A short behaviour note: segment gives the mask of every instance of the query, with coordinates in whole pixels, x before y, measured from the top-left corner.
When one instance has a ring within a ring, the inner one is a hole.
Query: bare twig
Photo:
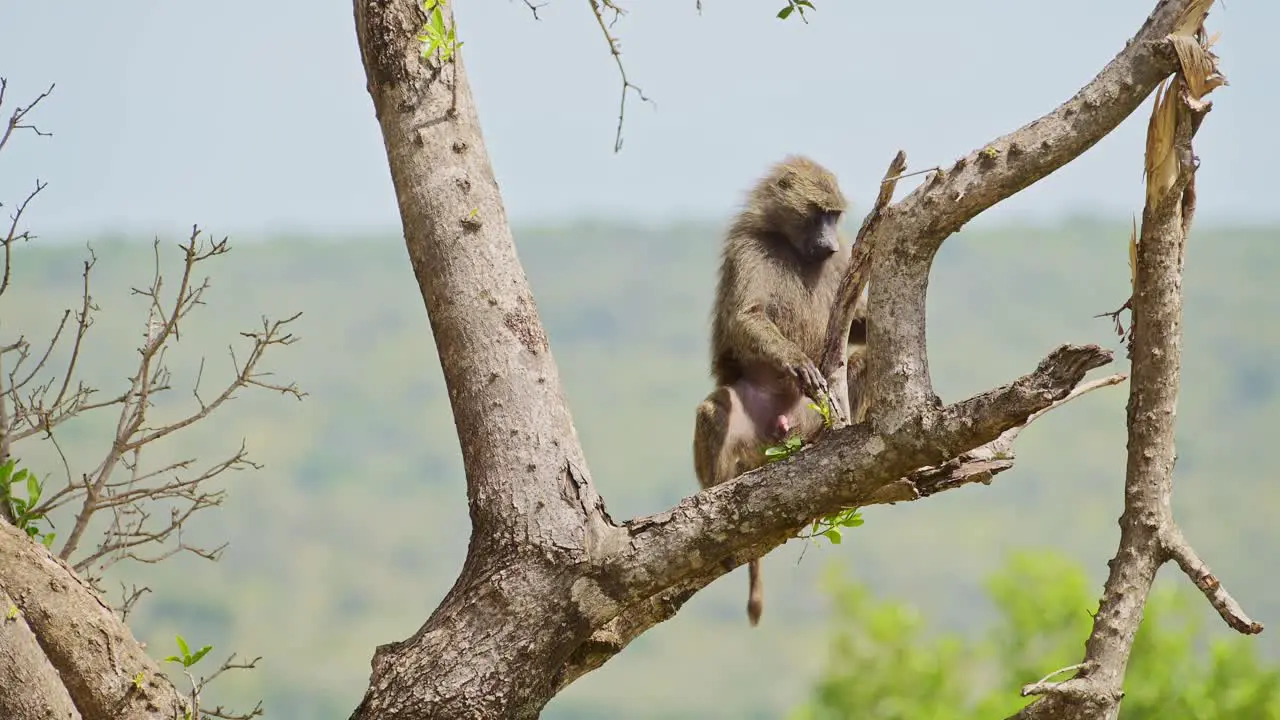
[[[882,184],[887,183],[895,183],[899,180],[904,178],[911,177],[923,174],[936,172],[940,173],[942,169],[938,166],[933,167],[911,172],[904,172],[890,177],[886,177],[882,180]]]
[[[0,278],[0,296],[6,292],[10,284],[12,267],[11,260],[12,247],[18,240],[27,241],[35,237],[25,231],[19,232],[18,228],[22,217],[31,201],[47,187],[47,183],[37,180],[33,189],[16,208],[10,217],[10,224],[4,237],[0,244],[2,244],[4,256],[3,263],[3,274]]]
[[[622,131],[624,122],[626,102],[629,90],[634,91],[641,100],[655,105],[652,100],[645,96],[642,89],[629,80],[621,57],[620,42],[610,31],[611,26],[625,11],[612,0],[588,0],[601,30],[609,45],[611,53],[619,70],[622,84],[618,122],[615,140],[615,153],[620,151],[622,147]],[[604,15],[606,9],[614,12],[614,19],[610,22],[606,22]]]
[[[255,669],[257,664],[261,659],[260,655],[249,662],[235,662],[236,654],[233,653],[216,671],[207,678],[203,677],[197,680],[188,672],[185,672],[192,686],[190,701],[192,707],[197,709],[196,715],[203,717],[212,717],[224,720],[246,720],[263,715],[264,711],[260,700],[248,713],[238,713],[230,711],[218,704],[213,710],[201,708],[200,695],[209,684],[229,670],[248,670]]]
[[[240,359],[231,351],[234,378],[209,401],[200,397],[197,386],[203,374],[203,362],[193,394],[199,406],[193,412],[172,422],[153,427],[147,421],[153,395],[171,388],[164,356],[169,343],[179,337],[182,320],[202,302],[209,281],[196,282],[192,274],[199,263],[228,252],[227,240],[203,242],[196,227],[182,248],[184,255],[183,270],[172,301],[162,301],[164,281],[157,252],[150,286],[133,292],[148,299],[148,321],[137,368],[125,393],[94,403],[88,401],[94,390],[72,380],[94,309],[89,292],[89,274],[95,259],[85,262],[82,305],[76,315],[76,333],[68,364],[56,392],[51,383],[42,384],[23,399],[14,392],[34,376],[34,372],[18,379],[11,371],[8,395],[19,410],[16,420],[25,420],[26,427],[9,434],[15,441],[41,432],[50,439],[57,424],[89,411],[114,406],[121,408],[113,441],[96,468],[77,483],[68,482],[45,497],[36,512],[47,513],[74,501],[81,506],[58,554],[70,561],[97,511],[110,511],[112,520],[96,550],[73,562],[76,569],[91,578],[121,558],[154,563],[182,550],[215,560],[221,547],[210,550],[183,543],[180,530],[194,512],[221,504],[225,493],[200,490],[204,484],[228,470],[259,467],[248,458],[243,445],[234,455],[189,478],[175,474],[189,470],[194,460],[182,461],[157,470],[143,471],[143,448],[206,418],[234,396],[235,390],[253,385],[302,398],[303,394],[295,385],[268,382],[269,375],[257,369],[269,346],[292,344],[296,339],[285,327],[300,315],[273,322],[263,319],[261,330],[242,334],[252,341],[247,357]],[[170,501],[181,504],[169,509],[167,522],[152,527],[150,503]],[[144,545],[162,545],[176,536],[177,546],[155,553],[139,552]],[[116,469],[123,466],[129,474],[117,481]],[[20,363],[27,351],[19,347]],[[157,484],[164,475],[173,477]]]
[[[1233,629],[1242,634],[1252,635],[1261,633],[1264,628],[1262,624],[1250,619],[1239,604],[1222,585],[1206,564],[1185,539],[1180,528],[1175,525],[1168,525],[1161,538],[1164,553],[1177,564],[1202,593],[1227,624]]]
[[[1078,671],[1086,666],[1082,663],[1078,663],[1054,671],[1046,675],[1037,681],[1023,686],[1020,693],[1023,697],[1047,694],[1053,691],[1061,683],[1048,683],[1049,679],[1058,675]]]
[[[532,14],[535,20],[539,20],[541,19],[538,14],[539,9],[546,6],[547,3],[536,3],[531,0],[522,0],[523,2]]]
[[[0,136],[0,151],[4,148],[16,130],[30,130],[40,136],[52,136],[52,133],[42,131],[34,125],[29,123],[24,123],[24,119],[41,102],[50,96],[54,89],[55,85],[51,84],[48,89],[41,93],[31,102],[25,106],[18,106],[7,121],[4,132]],[[7,86],[7,79],[0,77],[0,107],[2,107]]]
[[[135,585],[130,588],[126,588],[124,583],[120,583],[121,587],[122,601],[120,605],[116,607],[122,621],[127,621],[127,618],[143,595],[153,591],[148,587],[139,587]]]

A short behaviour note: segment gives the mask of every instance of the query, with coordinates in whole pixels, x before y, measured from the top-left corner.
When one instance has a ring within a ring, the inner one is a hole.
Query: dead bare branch
[[[1161,541],[1165,554],[1177,564],[1202,593],[1227,624],[1239,633],[1251,635],[1261,633],[1264,628],[1262,624],[1250,619],[1239,604],[1222,585],[1206,564],[1185,539],[1180,528],[1175,525],[1167,525],[1164,530]]]
[[[1198,163],[1191,143],[1211,105],[1203,96],[1226,82],[1219,74],[1203,24],[1213,0],[1191,0],[1181,6],[1167,40],[1177,48],[1180,67],[1170,83],[1157,91],[1149,124],[1145,157],[1146,198],[1141,231],[1131,246],[1134,270],[1130,353],[1133,365],[1128,412],[1128,455],[1120,543],[1113,560],[1078,674],[1059,683],[1036,683],[1024,688],[1024,695],[1042,695],[1020,711],[1016,718],[1033,719],[1116,716],[1123,694],[1124,675],[1148,594],[1160,566],[1174,558],[1230,626],[1245,634],[1257,634],[1264,628],[1247,616],[1185,540],[1172,514],[1171,503],[1175,457],[1175,422],[1180,379],[1183,262],[1194,199],[1189,199]]]
[[[231,348],[233,378],[208,402],[199,395],[199,383],[203,376],[203,361],[192,393],[199,407],[184,417],[158,426],[147,422],[154,395],[170,389],[170,374],[164,359],[168,346],[180,337],[181,323],[202,301],[209,280],[196,281],[193,274],[198,264],[229,251],[227,239],[204,242],[197,226],[183,245],[183,272],[172,299],[161,297],[165,282],[158,250],[159,239],[153,244],[154,264],[150,287],[132,291],[147,299],[147,320],[137,368],[125,392],[93,403],[96,390],[75,379],[85,338],[97,309],[90,292],[90,275],[97,258],[91,249],[84,265],[81,304],[74,314],[75,330],[64,370],[40,380],[65,335],[73,311],[65,311],[42,355],[34,356],[25,337],[0,349],[0,356],[13,353],[14,359],[6,374],[0,375],[0,449],[7,458],[14,443],[38,436],[52,443],[62,459],[65,481],[42,497],[34,512],[40,518],[70,503],[80,504],[74,523],[58,554],[63,560],[71,560],[94,516],[107,510],[112,518],[97,549],[72,562],[93,583],[104,569],[124,558],[152,564],[183,550],[213,560],[222,548],[205,549],[182,541],[182,528],[194,512],[220,505],[226,492],[203,490],[204,486],[227,471],[260,467],[248,458],[244,445],[230,457],[194,475],[184,475],[195,463],[193,458],[150,470],[143,468],[143,448],[208,417],[244,387],[258,387],[303,398],[296,385],[268,381],[270,374],[257,369],[269,347],[293,344],[296,338],[286,329],[301,313],[275,323],[263,317],[261,329],[240,334],[250,341],[248,356],[241,361]],[[116,430],[106,452],[95,469],[76,481],[55,434],[58,426],[70,419],[107,407],[119,407]],[[153,522],[158,506],[166,509],[167,521]],[[122,466],[128,472],[121,480],[116,472]],[[4,517],[14,520],[5,505]],[[175,547],[165,544],[176,538]]]
[[[21,220],[31,201],[47,187],[47,183],[37,180],[33,189],[19,204],[10,217],[10,224],[0,245],[3,249],[4,256],[3,263],[3,274],[0,278],[0,295],[4,294],[8,289],[11,279],[12,264],[11,259],[12,249],[16,242],[20,240],[25,242],[35,237],[27,231],[18,231]],[[7,138],[1,138],[0,143],[1,148]]]

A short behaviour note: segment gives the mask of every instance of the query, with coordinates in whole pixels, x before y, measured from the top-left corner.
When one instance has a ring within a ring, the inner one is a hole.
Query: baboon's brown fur
[[[840,239],[834,227],[848,205],[833,173],[806,157],[789,156],[777,164],[750,191],[743,209],[732,223],[723,244],[722,262],[712,319],[711,364],[717,387],[697,408],[694,441],[695,472],[703,489],[723,483],[764,463],[763,448],[796,430],[806,439],[822,427],[821,417],[807,405],[827,385],[813,362],[820,357],[837,288],[848,265],[851,250]],[[759,621],[763,602],[759,559],[750,562],[749,620],[753,626]],[[850,363],[849,380],[860,379],[861,354],[855,352],[858,370]]]

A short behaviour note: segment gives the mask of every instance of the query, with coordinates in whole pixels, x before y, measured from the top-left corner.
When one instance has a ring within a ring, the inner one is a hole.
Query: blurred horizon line
[[[311,241],[342,240],[379,241],[402,238],[399,223],[335,225],[315,227],[300,223],[265,224],[254,227],[223,229],[211,224],[195,223],[205,238],[228,238],[234,242]],[[550,231],[597,227],[622,230],[659,231],[666,228],[717,228],[728,223],[733,214],[675,215],[658,219],[648,219],[629,213],[577,213],[509,221],[513,234]],[[190,236],[193,226],[137,228],[123,227],[67,228],[42,231],[36,219],[25,227],[32,234],[24,250],[46,244],[61,245],[88,243],[140,243],[169,240],[182,241]],[[1132,215],[1102,210],[1097,212],[1070,211],[974,218],[962,230],[998,231],[1007,230],[1051,230],[1073,226],[1130,227],[1135,218],[1140,222],[1140,211]],[[1280,218],[1251,217],[1228,218],[1206,213],[1196,217],[1192,230],[1261,230],[1280,227]],[[863,215],[855,211],[844,222],[844,231],[852,238]]]

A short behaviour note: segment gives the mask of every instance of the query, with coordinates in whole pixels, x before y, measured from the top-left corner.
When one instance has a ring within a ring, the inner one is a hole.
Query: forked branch
[[[852,421],[846,371],[846,357],[850,331],[858,299],[864,291],[868,274],[868,261],[870,256],[869,239],[880,223],[891,202],[898,180],[906,168],[906,154],[900,150],[892,160],[880,185],[875,202],[863,221],[853,243],[848,269],[837,290],[835,303],[828,325],[824,349],[819,368],[828,381],[840,416],[835,426],[839,427]]]
[[[1131,355],[1133,367],[1128,413],[1128,459],[1119,547],[1113,559],[1083,660],[1075,676],[1060,682],[1040,681],[1024,688],[1023,695],[1040,694],[1040,698],[1015,717],[1031,719],[1115,716],[1123,694],[1123,679],[1146,599],[1160,565],[1173,558],[1232,628],[1247,635],[1262,632],[1262,625],[1250,619],[1186,542],[1172,514],[1171,499],[1175,457],[1175,421],[1179,389],[1182,334],[1182,273],[1187,236],[1194,211],[1194,178],[1198,163],[1191,143],[1210,104],[1203,96],[1223,84],[1202,25],[1213,0],[1196,0],[1188,5],[1168,41],[1177,47],[1181,68],[1168,87],[1155,95],[1146,151],[1147,191],[1140,238],[1136,244]]]
[[[871,254],[868,307],[868,386],[871,423],[885,433],[916,423],[927,423],[939,406],[930,379],[925,332],[926,284],[933,257],[943,241],[981,212],[1050,174],[1094,145],[1134,111],[1165,77],[1177,68],[1177,51],[1166,37],[1180,25],[1187,10],[1201,0],[1162,0],[1127,46],[1082,89],[1056,109],[1013,132],[990,141],[931,177],[900,201],[890,206],[882,223],[868,235]]]

